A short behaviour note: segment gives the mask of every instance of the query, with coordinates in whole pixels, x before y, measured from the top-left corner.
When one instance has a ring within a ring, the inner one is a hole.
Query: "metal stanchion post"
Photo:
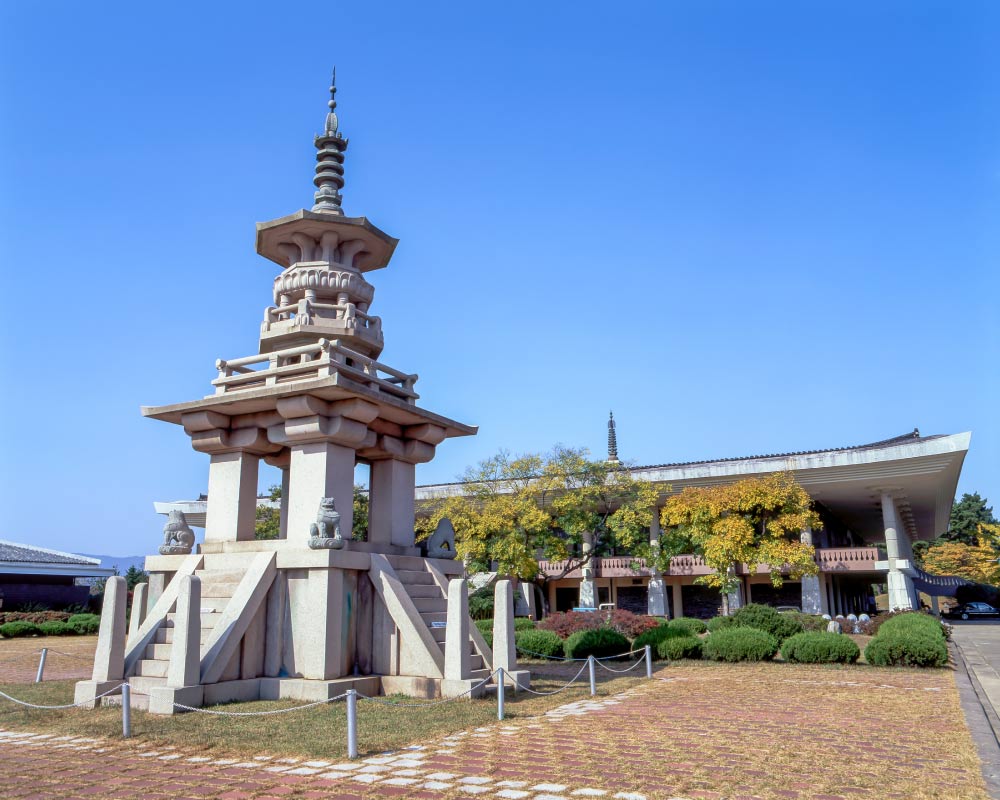
[[[596,696],[595,658],[591,654],[588,658],[589,677],[590,685],[590,692],[591,696]]]
[[[353,688],[346,691],[347,723],[347,733],[348,759],[354,759],[358,757],[357,729],[357,692]]]
[[[502,721],[504,720],[505,690],[505,674],[503,669],[501,666],[497,671],[497,678],[498,682],[497,693],[497,712],[498,720]]]
[[[652,667],[651,646],[647,644],[645,647],[646,675],[647,678],[652,678]]]
[[[131,738],[131,719],[130,688],[129,683],[124,683],[121,688],[122,690],[121,698],[122,704],[122,720],[123,738]]]
[[[36,676],[35,683],[39,683],[43,681],[43,675],[47,657],[47,648],[42,648],[37,672]]]

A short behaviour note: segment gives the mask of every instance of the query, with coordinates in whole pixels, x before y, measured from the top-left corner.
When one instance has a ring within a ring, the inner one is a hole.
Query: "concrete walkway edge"
[[[1000,718],[975,675],[969,668],[961,647],[952,641],[949,645],[956,667],[955,676],[963,711],[981,761],[982,774],[991,800],[1000,800]]]

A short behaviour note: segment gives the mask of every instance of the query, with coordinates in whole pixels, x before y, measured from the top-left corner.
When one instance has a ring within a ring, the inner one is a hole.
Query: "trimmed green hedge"
[[[885,633],[925,633],[929,635],[937,635],[944,639],[948,637],[948,630],[940,620],[927,614],[916,612],[906,612],[893,615],[880,624],[875,635],[881,635]]]
[[[671,628],[668,624],[663,624],[658,627],[643,633],[636,637],[632,642],[632,649],[635,650],[643,649],[646,645],[650,645],[653,651],[656,652],[658,644],[668,638],[690,635],[684,631],[675,628]]]
[[[734,616],[735,625],[764,631],[776,638],[779,642],[793,635],[803,632],[803,626],[800,621],[791,616],[783,614],[768,606],[751,603],[739,609]]]
[[[39,635],[43,635],[39,626],[33,623],[25,621],[13,621],[0,625],[0,635],[6,638],[12,638]]]
[[[493,618],[488,619],[478,619],[473,622],[485,640],[488,646],[492,649],[493,643]]]
[[[682,636],[674,636],[663,640],[657,645],[656,650],[659,658],[668,660],[691,659],[701,659],[703,654],[703,641],[695,636],[686,635]]]
[[[563,640],[551,631],[532,629],[526,629],[515,634],[515,643],[524,656],[529,658],[538,656],[553,657],[563,657],[564,649]]]
[[[706,623],[699,619],[683,617],[679,617],[669,621],[668,626],[673,629],[689,635],[695,635],[703,633],[707,630]]]
[[[714,633],[720,630],[731,627],[735,625],[735,618],[731,616],[716,616],[707,621],[707,629],[710,633]]]
[[[516,632],[527,630],[532,630],[536,628],[536,624],[532,619],[525,617],[519,617],[514,619],[514,628]]]
[[[77,614],[70,617],[66,624],[70,626],[79,634],[93,634],[98,632],[100,625],[100,615],[96,614]]]
[[[874,637],[865,649],[865,658],[870,665],[880,666],[944,667],[948,662],[948,650],[943,635],[919,630],[886,630],[884,624],[878,635]]]
[[[78,633],[77,629],[65,622],[61,621],[48,621],[39,624],[39,628],[42,634],[49,636],[74,635]]]
[[[629,640],[616,631],[606,628],[600,628],[591,630],[579,631],[570,636],[563,642],[565,655],[569,658],[585,658],[591,655],[600,658],[625,654],[631,649]]]
[[[731,627],[711,634],[703,644],[703,656],[708,659],[727,662],[750,661],[754,662],[772,659],[778,650],[778,639],[763,630],[747,627]]]
[[[855,663],[860,655],[860,649],[852,639],[844,635],[824,632],[803,632],[790,637],[781,644],[781,655],[784,660],[796,663]]]

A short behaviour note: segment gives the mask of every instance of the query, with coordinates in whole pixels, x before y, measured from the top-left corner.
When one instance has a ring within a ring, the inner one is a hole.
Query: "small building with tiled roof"
[[[0,540],[0,600],[4,611],[16,610],[22,605],[42,605],[55,608],[88,603],[90,586],[82,583],[80,579],[110,577],[115,571],[100,566],[100,560],[81,555],[4,540]]]

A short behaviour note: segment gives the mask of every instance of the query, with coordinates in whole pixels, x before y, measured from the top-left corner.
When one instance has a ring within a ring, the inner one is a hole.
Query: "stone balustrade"
[[[822,572],[842,572],[847,571],[876,572],[876,562],[879,558],[878,547],[817,548],[815,558],[816,562]],[[591,559],[590,566],[594,572],[594,578],[649,576],[650,572],[642,559],[629,556]],[[679,576],[697,576],[710,574],[713,570],[705,564],[704,559],[691,553],[672,557],[669,571],[664,575]],[[576,565],[562,577],[575,579],[583,577],[578,559],[559,561],[539,561],[540,572],[551,578],[561,575],[568,565]],[[748,573],[745,567],[736,571],[741,574]],[[767,572],[767,568],[762,566],[756,572]]]
[[[338,374],[379,392],[414,405],[419,396],[413,388],[419,376],[401,372],[344,346],[337,340],[320,339],[313,344],[228,360],[220,359],[215,363],[220,375],[212,382],[217,395],[333,376]],[[262,368],[253,368],[259,365],[267,365]]]

